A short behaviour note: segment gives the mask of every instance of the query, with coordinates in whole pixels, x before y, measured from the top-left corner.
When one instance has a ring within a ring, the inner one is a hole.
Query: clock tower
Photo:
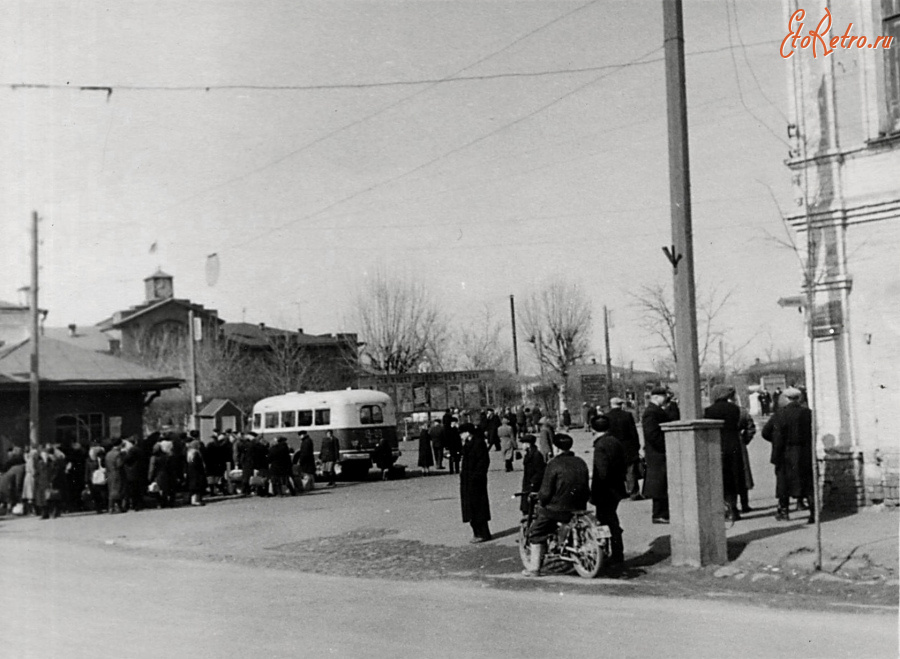
[[[174,297],[173,286],[173,277],[159,269],[154,274],[144,279],[145,285],[145,296],[147,302],[155,302]]]

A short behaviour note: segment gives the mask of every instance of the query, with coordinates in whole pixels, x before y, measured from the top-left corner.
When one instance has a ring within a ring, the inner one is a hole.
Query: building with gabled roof
[[[143,436],[143,409],[164,390],[178,388],[184,380],[163,374],[117,357],[72,345],[63,341],[44,337],[40,339],[39,382],[39,402],[40,406],[39,439],[42,443],[57,443],[68,446],[75,440],[83,444],[130,436]],[[29,407],[31,338],[0,349],[0,444],[4,451],[11,445],[26,445],[29,440]]]

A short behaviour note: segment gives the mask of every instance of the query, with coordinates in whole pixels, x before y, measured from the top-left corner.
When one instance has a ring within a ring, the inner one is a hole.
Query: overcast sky
[[[595,355],[602,357],[602,304],[614,310],[613,358],[649,366],[651,341],[637,330],[630,295],[642,285],[671,284],[671,270],[660,248],[670,241],[661,1],[613,2],[252,1],[208,2],[6,2],[0,32],[0,107],[8,125],[1,135],[0,216],[2,223],[0,299],[17,300],[17,289],[29,282],[29,226],[32,209],[41,214],[41,301],[51,325],[91,324],[143,300],[143,279],[159,267],[175,277],[175,294],[216,309],[228,321],[260,322],[318,333],[356,329],[348,324],[352,300],[366,274],[381,266],[421,279],[454,318],[471,323],[487,304],[499,318],[508,318],[508,295],[523,299],[549,277],[561,275],[581,283],[595,304]],[[798,292],[798,257],[769,238],[786,236],[778,208],[788,211],[786,65],[777,52],[787,26],[780,1],[686,0],[685,14],[696,262],[699,287],[736,291],[725,322],[730,346],[752,339],[744,357],[763,356],[765,349],[803,345],[799,314],[777,307],[777,298]],[[218,253],[221,274],[213,287],[206,281],[206,258]],[[111,87],[113,92],[78,90],[82,86]]]

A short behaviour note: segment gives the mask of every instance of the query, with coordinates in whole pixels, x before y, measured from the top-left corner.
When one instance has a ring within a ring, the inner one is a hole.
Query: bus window
[[[279,420],[279,412],[265,412],[265,428],[277,428]]]
[[[281,428],[291,428],[295,426],[296,413],[293,411],[283,411],[281,414]]]
[[[360,408],[360,423],[364,425],[367,424],[379,424],[383,423],[383,414],[380,405],[365,405]]]
[[[298,421],[297,425],[301,427],[308,427],[313,425],[313,414],[311,410],[301,410],[297,412],[298,416]]]
[[[252,424],[254,429],[261,429],[261,414],[256,412],[253,416],[253,424]]]
[[[315,412],[315,425],[330,425],[330,409],[316,409]]]

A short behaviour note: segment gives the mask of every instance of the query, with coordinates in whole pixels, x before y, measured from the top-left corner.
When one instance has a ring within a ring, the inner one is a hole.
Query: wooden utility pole
[[[612,370],[610,348],[610,341],[608,315],[608,310],[605,304],[603,308],[604,328],[605,354],[606,360],[606,377],[607,405],[613,394],[612,379]]]
[[[191,412],[191,418],[190,429],[198,429],[197,424],[197,416],[198,412],[197,405],[197,382],[196,365],[195,330],[194,325],[195,318],[193,310],[189,310],[188,322],[189,328],[188,334],[190,374]]]
[[[39,219],[36,210],[32,216],[32,264],[30,297],[31,315],[31,343],[30,366],[30,399],[29,422],[29,440],[32,448],[36,448],[40,445],[39,402],[39,350],[40,336],[38,296],[39,270],[38,257],[38,225]]]
[[[702,413],[700,394],[699,367],[691,209],[687,112],[685,79],[683,21],[681,0],[663,0],[665,57],[668,116],[670,195],[672,243],[671,251],[666,250],[674,270],[674,289],[676,320],[676,350],[679,403],[683,420],[701,419]]]
[[[511,328],[512,330],[512,344],[514,364],[514,371],[517,376],[519,373],[519,366],[517,346],[517,342],[516,319],[515,312],[514,295],[510,295]]]

